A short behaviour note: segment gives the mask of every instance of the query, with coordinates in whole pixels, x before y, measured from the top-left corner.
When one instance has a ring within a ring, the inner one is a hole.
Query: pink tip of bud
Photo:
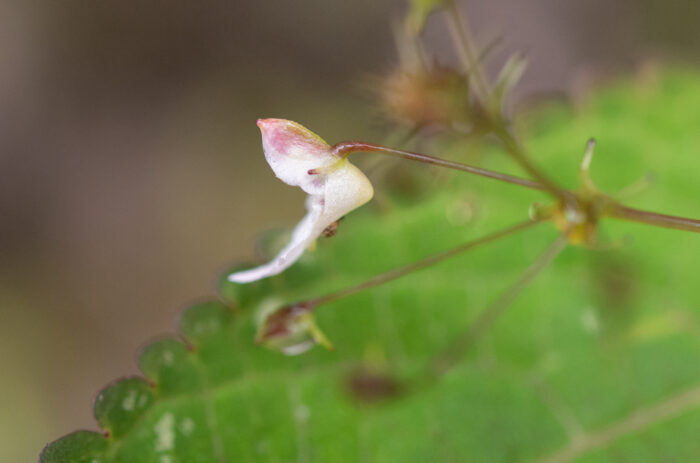
[[[257,126],[262,129],[264,128],[268,128],[275,125],[285,125],[291,122],[283,119],[275,118],[259,118],[256,122]]]

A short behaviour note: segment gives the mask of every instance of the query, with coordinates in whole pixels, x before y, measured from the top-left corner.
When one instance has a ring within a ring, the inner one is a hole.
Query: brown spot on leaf
[[[365,368],[359,368],[350,373],[346,380],[346,388],[350,396],[357,401],[367,403],[374,403],[396,397],[400,395],[402,391],[402,386],[400,382],[387,374],[370,371]]]
[[[637,290],[637,280],[632,263],[619,257],[607,256],[596,260],[594,268],[594,282],[603,306],[613,309],[620,309],[630,304]]]

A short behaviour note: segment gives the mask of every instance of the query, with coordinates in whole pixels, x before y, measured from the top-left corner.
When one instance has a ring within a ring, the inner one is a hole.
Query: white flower
[[[247,283],[281,273],[299,259],[304,252],[327,228],[349,212],[369,201],[373,195],[373,187],[364,174],[345,159],[335,154],[329,145],[318,136],[301,125],[291,121],[282,119],[259,119],[257,124],[262,133],[263,150],[267,161],[278,178],[290,185],[302,188],[308,195],[306,202],[307,215],[298,223],[292,234],[291,240],[272,261],[256,268],[231,274],[227,277],[232,282]]]

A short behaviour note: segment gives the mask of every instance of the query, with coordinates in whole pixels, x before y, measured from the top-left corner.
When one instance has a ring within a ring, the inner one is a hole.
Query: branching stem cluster
[[[318,307],[421,270],[477,247],[517,233],[544,221],[552,220],[562,232],[557,239],[523,274],[517,281],[507,288],[477,316],[472,325],[441,354],[428,364],[425,378],[437,378],[454,365],[481,335],[507,308],[535,277],[570,243],[590,244],[595,235],[595,230],[601,218],[608,217],[664,228],[700,233],[700,220],[656,213],[627,207],[598,190],[589,176],[589,167],[592,159],[594,140],[589,140],[580,170],[581,190],[575,191],[564,189],[546,175],[531,161],[524,147],[512,133],[503,115],[499,100],[495,98],[475,49],[467,24],[455,1],[448,0],[445,7],[452,38],[473,89],[472,97],[486,119],[487,128],[500,142],[506,152],[533,179],[527,179],[425,154],[397,149],[360,141],[343,141],[333,147],[334,152],[340,159],[359,152],[382,154],[441,167],[492,179],[519,187],[545,192],[555,200],[555,205],[526,221],[462,244],[452,249],[375,276],[357,285],[295,304],[310,311]]]

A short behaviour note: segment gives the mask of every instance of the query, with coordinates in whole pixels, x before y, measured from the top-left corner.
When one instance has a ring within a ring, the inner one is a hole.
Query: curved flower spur
[[[366,176],[346,159],[335,153],[329,145],[317,135],[296,122],[283,119],[258,119],[257,124],[261,131],[264,154],[267,161],[277,177],[289,185],[298,186],[309,195],[306,200],[307,213],[294,229],[290,241],[277,255],[272,261],[255,268],[234,273],[228,276],[229,282],[246,283],[279,274],[298,260],[302,255],[328,227],[332,226],[347,213],[363,205],[373,197],[373,188]]]

